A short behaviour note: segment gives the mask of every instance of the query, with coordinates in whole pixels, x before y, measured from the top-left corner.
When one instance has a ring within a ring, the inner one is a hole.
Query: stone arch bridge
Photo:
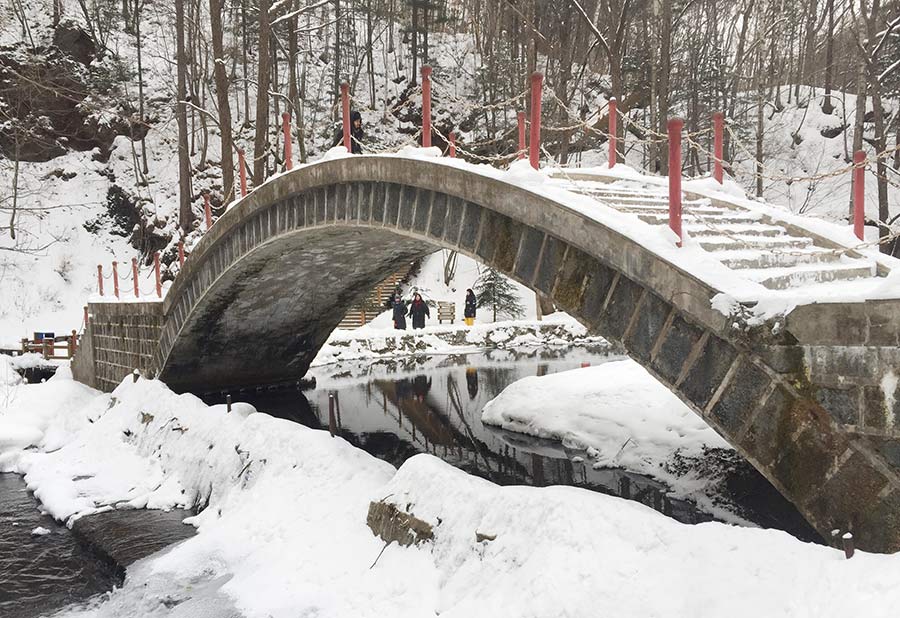
[[[109,391],[136,367],[167,382],[174,390],[205,390],[301,378],[346,309],[400,264],[442,248],[460,251],[545,295],[592,330],[617,343],[708,422],[771,481],[827,539],[832,529],[852,530],[860,548],[876,551],[900,551],[900,353],[900,302],[894,300],[802,305],[777,321],[750,327],[737,313],[727,317],[710,305],[720,289],[582,210],[462,165],[387,156],[356,156],[304,166],[266,182],[226,212],[199,243],[162,302],[90,303],[84,342],[72,366],[76,379]],[[696,203],[696,216],[717,217],[751,247],[753,225],[766,237],[772,224],[708,201]],[[625,214],[639,207],[642,221],[662,217],[658,196],[640,199],[626,190],[602,192],[601,183],[588,183],[599,196],[598,209],[615,198]],[[775,288],[794,276],[781,264],[756,280]],[[799,253],[825,254],[829,242],[812,234],[812,242],[783,259],[796,262]],[[821,270],[823,282],[860,266],[843,261]],[[864,268],[857,276],[885,275],[884,264]],[[763,250],[749,272],[758,273],[769,252]],[[736,269],[747,255],[729,257]],[[798,231],[786,225],[787,238]],[[705,238],[714,247],[715,233]]]

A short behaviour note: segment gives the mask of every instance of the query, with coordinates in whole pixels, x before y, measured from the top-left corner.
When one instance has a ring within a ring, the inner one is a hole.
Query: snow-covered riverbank
[[[575,345],[610,346],[602,337],[588,335],[585,327],[566,314],[558,312],[541,321],[513,321],[479,324],[468,327],[463,324],[432,325],[419,330],[399,331],[389,327],[389,314],[385,313],[370,324],[353,330],[335,330],[314,360],[313,367],[341,361],[400,357],[404,356],[461,354],[496,348],[502,349],[546,347],[557,348]]]
[[[802,543],[784,533],[714,524],[684,526],[641,505],[579,489],[502,487],[467,475],[428,455],[416,455],[397,470],[335,437],[240,406],[229,414],[190,395],[174,395],[159,381],[124,382],[112,395],[99,394],[70,380],[65,369],[44,385],[17,385],[0,412],[0,436],[16,426],[30,437],[0,445],[0,468],[22,472],[49,512],[62,519],[108,507],[206,506],[192,521],[199,535],[131,569],[125,585],[101,605],[75,615],[199,616],[202,607],[249,616],[569,616],[599,614],[626,616],[884,616],[899,600],[900,557],[859,554],[848,562],[834,549]],[[406,548],[385,544],[365,525],[369,504],[383,499],[433,526],[434,540]],[[476,540],[477,532],[495,540]]]

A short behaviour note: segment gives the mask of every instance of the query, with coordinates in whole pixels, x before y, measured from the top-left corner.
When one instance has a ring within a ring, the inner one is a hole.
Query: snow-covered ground
[[[447,325],[430,325],[414,331],[398,331],[391,329],[389,313],[383,314],[371,323],[359,328],[350,330],[335,330],[313,361],[313,366],[341,361],[414,355],[433,355],[462,354],[491,348],[554,347],[577,345],[605,345],[605,340],[596,336],[588,336],[585,328],[565,313],[557,312],[540,321],[529,320],[507,321],[492,323],[477,323],[470,328],[463,324]]]
[[[88,608],[69,611],[68,616],[178,616],[227,615],[230,607],[249,617],[337,616],[579,616],[599,614],[626,616],[889,616],[900,599],[898,557],[860,553],[848,562],[838,550],[799,542],[785,533],[716,524],[683,525],[638,504],[574,488],[501,487],[469,476],[428,455],[415,456],[397,470],[334,437],[245,408],[227,415],[222,406],[208,407],[191,395],[176,395],[156,381],[124,382],[109,396],[72,382],[65,369],[45,384],[16,386],[16,396],[0,411],[5,425],[32,429],[34,437],[0,447],[0,468],[22,472],[49,512],[63,519],[115,506],[206,506],[191,522],[200,534],[133,567],[123,587]],[[433,526],[435,540],[411,547],[387,546],[365,525],[369,502],[382,500],[396,505]],[[475,540],[478,533],[495,540]]]

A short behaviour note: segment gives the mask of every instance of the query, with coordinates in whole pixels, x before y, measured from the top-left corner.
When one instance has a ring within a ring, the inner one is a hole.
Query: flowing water
[[[75,523],[72,530],[41,513],[39,502],[28,490],[21,477],[14,474],[0,474],[0,618],[29,618],[47,613],[70,604],[85,601],[122,583],[126,566],[192,534],[194,529],[180,522],[192,513],[184,511],[122,510],[103,513],[83,518]]]
[[[20,476],[12,474],[0,474],[0,616],[7,618],[26,618],[46,610],[86,598],[109,589],[119,580],[115,571],[91,554],[66,527],[59,524],[50,516],[41,514],[37,502]],[[47,534],[32,534],[39,529],[47,530]]]

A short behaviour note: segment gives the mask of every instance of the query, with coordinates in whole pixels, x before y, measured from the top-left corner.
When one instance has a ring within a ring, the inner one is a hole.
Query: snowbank
[[[509,616],[746,617],[865,615],[887,617],[900,596],[895,580],[900,574],[900,556],[872,555],[848,561],[835,549],[798,542],[785,533],[732,527],[716,523],[682,525],[637,503],[569,487],[502,487],[472,477],[432,457],[420,454],[403,465],[385,489],[387,501],[433,525],[434,541],[429,553],[440,573],[441,595],[436,611],[443,617]],[[476,533],[496,537],[494,541],[476,541]]]
[[[672,474],[664,465],[677,454],[687,457],[700,457],[706,448],[732,448],[723,439],[675,395],[633,360],[621,360],[544,376],[530,376],[513,383],[483,408],[482,422],[509,430],[560,441],[568,448],[586,450],[595,467],[621,467],[654,477],[671,485],[677,495],[683,496],[696,490],[694,478]]]
[[[84,391],[63,373],[44,384],[17,387],[18,409],[0,408],[3,420],[27,424],[25,409],[40,410],[46,421],[38,451],[0,448],[5,467],[26,473],[26,481],[53,514],[61,519],[112,506],[207,506],[192,520],[200,534],[135,566],[123,587],[75,616],[172,616],[190,605],[196,616],[231,604],[247,617],[345,616],[452,617],[621,615],[625,616],[888,616],[900,600],[900,557],[860,553],[848,562],[838,550],[801,543],[781,532],[735,528],[721,524],[683,525],[638,504],[574,488],[501,487],[470,476],[426,454],[413,457],[398,470],[330,435],[260,413],[227,414],[222,406],[208,407],[191,395],[176,395],[157,381],[124,382],[110,395]],[[384,544],[365,524],[370,501],[384,500],[434,526],[434,541],[407,548]],[[476,541],[476,532],[496,538]]]

